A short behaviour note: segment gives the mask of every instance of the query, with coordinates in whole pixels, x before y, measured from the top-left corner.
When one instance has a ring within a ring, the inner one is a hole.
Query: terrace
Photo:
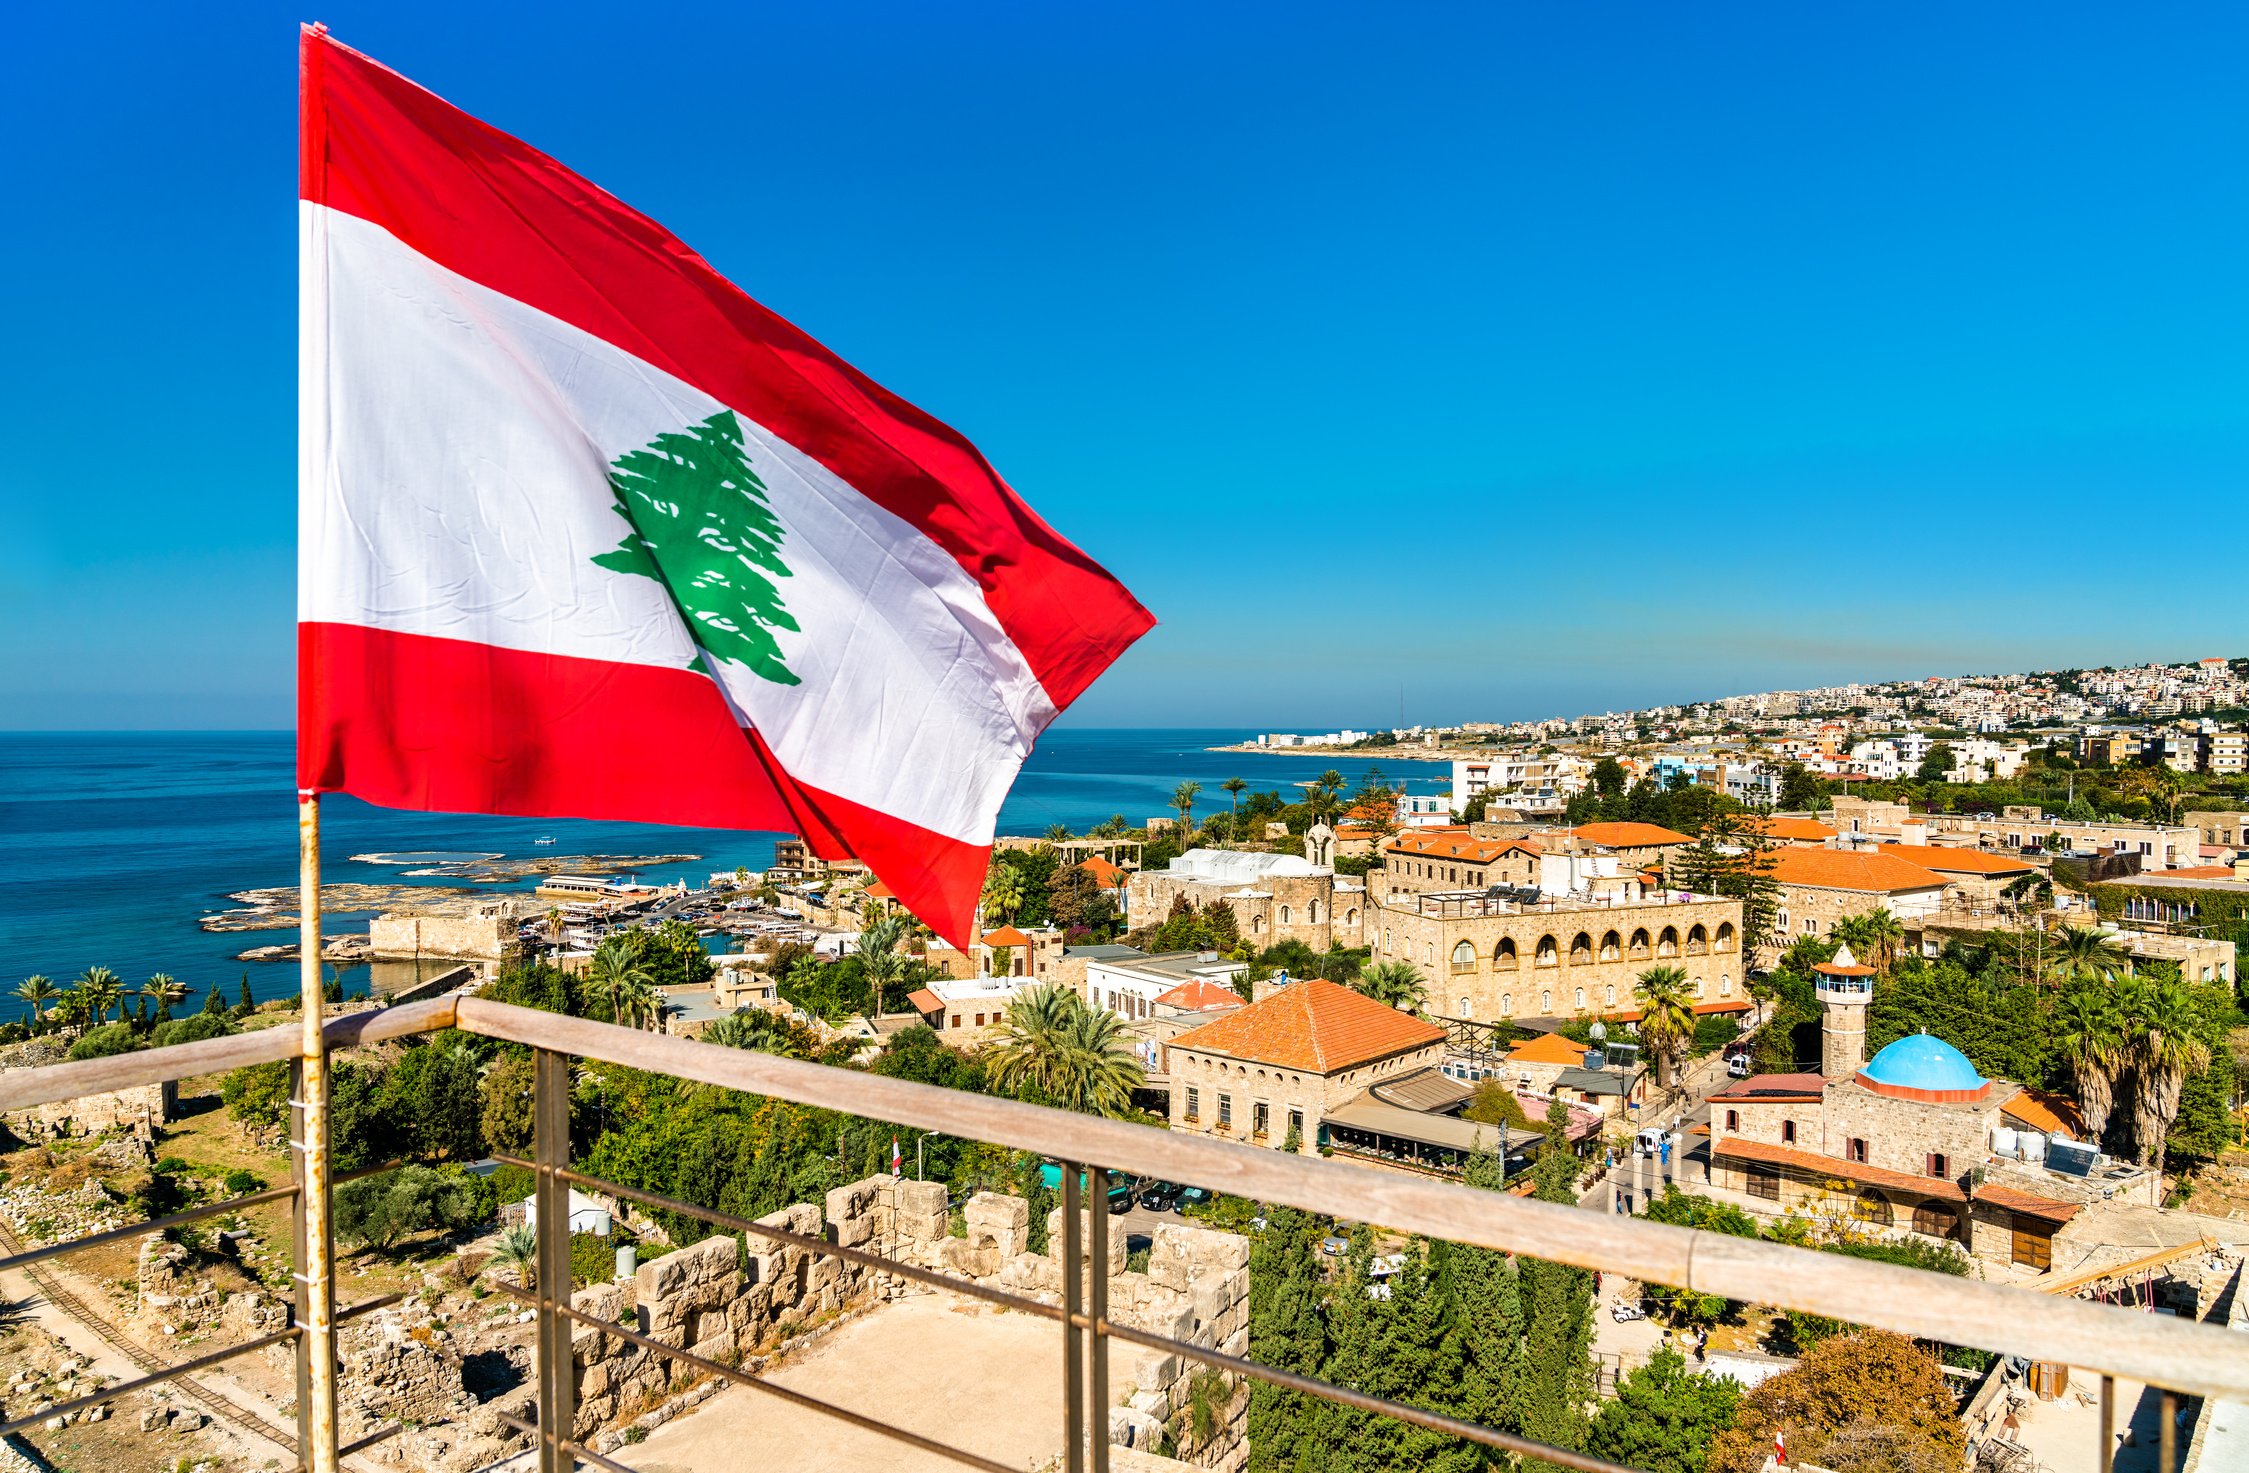
[[[1559,1262],[2067,1366],[2099,1382],[2096,1458],[2113,1446],[2118,1380],[2160,1388],[2158,1471],[2171,1473],[2180,1397],[2249,1401],[2249,1357],[2224,1329],[2083,1301],[1489,1193],[1427,1178],[1251,1147],[658,1035],[456,995],[331,1020],[314,1059],[297,1058],[306,1035],[285,1028],[0,1074],[0,1111],[270,1062],[291,1061],[297,1067],[291,1184],[2,1258],[2,1270],[269,1202],[289,1202],[297,1231],[298,1293],[290,1326],[0,1424],[0,1433],[96,1406],[283,1342],[296,1348],[299,1465],[322,1472],[404,1430],[394,1424],[337,1446],[335,1326],[390,1302],[379,1297],[336,1309],[326,1141],[305,1139],[302,1103],[315,1061],[352,1046],[449,1027],[530,1046],[535,1056],[536,1170],[540,1265],[535,1291],[516,1291],[536,1317],[536,1419],[516,1424],[535,1440],[541,1473],[561,1473],[579,1464],[632,1473],[631,1465],[578,1441],[573,1337],[607,1337],[793,1407],[792,1427],[819,1418],[947,1462],[1010,1473],[1013,1465],[954,1444],[952,1420],[937,1411],[907,1427],[841,1403],[856,1398],[810,1374],[764,1376],[580,1308],[552,1286],[569,1284],[566,1194],[573,1188],[679,1212],[775,1247],[999,1306],[1059,1328],[1053,1438],[1069,1473],[1107,1473],[1112,1354],[1117,1344],[1295,1390],[1564,1467],[1621,1473],[1613,1463],[1268,1367],[1209,1346],[1136,1327],[1111,1312],[1108,1274],[1078,1269],[1112,1257],[1107,1213],[1080,1211],[1082,1193],[1100,1199],[1113,1169],[1382,1225],[1386,1228]],[[1060,1301],[927,1268],[766,1219],[756,1223],[604,1181],[572,1165],[567,1134],[571,1061],[601,1061],[1036,1153],[1061,1164]],[[691,1425],[661,1438],[672,1466],[729,1463],[732,1455]],[[882,1410],[903,1418],[914,1402],[885,1402]]]

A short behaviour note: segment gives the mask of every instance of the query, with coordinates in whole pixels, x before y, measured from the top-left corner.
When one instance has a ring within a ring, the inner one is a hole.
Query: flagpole
[[[309,1406],[298,1420],[310,1444],[299,1451],[302,1464],[316,1473],[336,1473],[338,1462],[329,1089],[329,1071],[324,1035],[318,792],[306,790],[299,793],[300,877],[300,928],[302,1139],[297,1143],[303,1164],[298,1208],[303,1220],[304,1261],[297,1271],[305,1289],[303,1333],[309,1369]]]

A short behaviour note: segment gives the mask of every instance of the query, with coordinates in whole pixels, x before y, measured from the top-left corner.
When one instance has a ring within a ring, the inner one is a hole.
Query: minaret
[[[1857,1072],[1865,1063],[1865,1024],[1867,1007],[1871,1000],[1875,968],[1860,965],[1846,944],[1839,947],[1832,961],[1816,965],[1815,991],[1822,1008],[1822,1076],[1833,1080]]]

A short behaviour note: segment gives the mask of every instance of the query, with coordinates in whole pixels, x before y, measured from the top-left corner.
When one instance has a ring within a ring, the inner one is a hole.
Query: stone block
[[[737,1353],[738,1343],[736,1336],[731,1330],[721,1330],[689,1346],[690,1352],[706,1359],[723,1363]]]
[[[876,1221],[870,1216],[835,1217],[831,1212],[828,1229],[829,1241],[844,1247],[856,1248],[864,1246],[875,1237]]]
[[[1002,1260],[1023,1251],[1028,1244],[1029,1206],[1025,1199],[988,1192],[979,1192],[970,1198],[963,1211],[969,1241],[996,1248]]]
[[[941,1205],[933,1211],[901,1211],[895,1218],[897,1235],[907,1243],[928,1243],[947,1237],[950,1227],[949,1211]],[[940,1185],[934,1183],[914,1185]]]
[[[1168,1387],[1181,1374],[1181,1361],[1175,1354],[1148,1347],[1133,1347],[1131,1358],[1123,1368],[1127,1385],[1137,1388],[1135,1404],[1139,1395],[1152,1395],[1160,1398]]]
[[[898,1181],[890,1187],[893,1210],[902,1217],[917,1217],[935,1214],[941,1217],[950,1216],[946,1184],[933,1181]]]
[[[978,1280],[992,1277],[1002,1265],[1002,1256],[997,1246],[980,1246],[971,1239],[947,1238],[939,1248],[940,1267],[943,1271]]]

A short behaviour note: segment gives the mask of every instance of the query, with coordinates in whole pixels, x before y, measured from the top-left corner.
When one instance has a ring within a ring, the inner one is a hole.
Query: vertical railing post
[[[2114,1421],[2115,1385],[2113,1375],[2103,1374],[2100,1383],[2099,1425],[2100,1449],[2094,1465],[2100,1473],[2106,1473],[2112,1468],[2116,1450]]]
[[[1104,1330],[1108,1304],[1108,1169],[1097,1166],[1090,1171],[1089,1319],[1087,1346],[1090,1392],[1091,1473],[1109,1473],[1108,1405],[1108,1340]]]
[[[570,1163],[570,1098],[568,1057],[552,1050],[538,1049],[534,1054],[536,1282],[539,1454],[538,1473],[571,1473],[576,1461],[564,1448],[574,1437],[575,1391],[571,1344],[572,1323],[559,1312],[569,1302],[571,1287],[569,1185],[558,1173]]]
[[[1062,1243],[1060,1247],[1064,1308],[1065,1466],[1069,1473],[1085,1473],[1084,1397],[1081,1327],[1083,1301],[1081,1195],[1078,1163],[1070,1161],[1060,1162],[1062,1179]]]

